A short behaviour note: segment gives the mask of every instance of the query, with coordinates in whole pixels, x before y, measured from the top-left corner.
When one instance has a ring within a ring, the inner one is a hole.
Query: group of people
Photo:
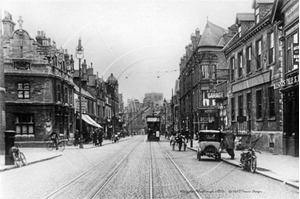
[[[103,138],[103,132],[100,128],[96,128],[98,129],[92,130],[91,135],[93,142],[93,143],[96,147],[98,145],[102,146]]]
[[[170,145],[174,147],[177,142],[179,149],[179,151],[181,151],[182,145],[184,145],[184,149],[185,149],[187,144],[187,140],[185,136],[180,133],[176,133],[172,134],[170,141]]]

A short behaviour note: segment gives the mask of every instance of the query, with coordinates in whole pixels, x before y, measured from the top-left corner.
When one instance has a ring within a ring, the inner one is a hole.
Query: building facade
[[[74,128],[74,86],[73,82],[74,62],[67,52],[67,50],[57,49],[55,44],[51,44],[51,39],[46,37],[44,31],[39,31],[35,39],[30,36],[27,31],[22,28],[22,18],[18,20],[20,29],[14,30],[15,25],[10,14],[6,13],[3,22],[4,37],[3,50],[5,85],[6,92],[5,96],[6,116],[6,123],[7,129],[16,131],[16,141],[37,142],[42,141],[53,131],[66,136],[73,132]]]

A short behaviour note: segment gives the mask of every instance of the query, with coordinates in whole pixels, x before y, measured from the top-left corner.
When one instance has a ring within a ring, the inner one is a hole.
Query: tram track
[[[204,198],[197,192],[197,191],[190,181],[189,181],[187,177],[180,168],[171,157],[166,150],[162,147],[160,143],[158,143],[158,144],[166,156],[168,160],[172,163],[178,172],[179,172],[180,176],[182,176],[188,185],[192,190],[191,192],[194,193],[197,198],[202,199]]]
[[[42,198],[44,199],[55,198],[69,198],[70,196],[71,195],[65,193],[66,190],[73,187],[76,183],[79,184],[83,181],[84,181],[84,178],[88,179],[89,177],[90,176],[94,174],[94,172],[109,161],[113,161],[111,156],[106,158],[88,170],[79,175],[74,178],[50,193],[46,196]],[[118,162],[117,166],[114,166],[114,169],[108,174],[108,178],[106,175],[104,182],[102,180],[101,187],[97,184],[93,185],[98,187],[95,192],[94,190],[94,194],[88,194],[92,196],[88,197],[89,198],[95,198],[101,191],[109,182],[115,175],[119,169],[122,164],[137,147],[141,144],[140,139],[139,139],[134,142],[130,146],[131,148],[133,144],[133,148],[126,155],[122,160]],[[120,152],[124,151],[124,147],[113,154],[114,158],[118,160],[118,156],[122,156],[122,152],[121,154]],[[138,142],[138,144],[135,143]]]

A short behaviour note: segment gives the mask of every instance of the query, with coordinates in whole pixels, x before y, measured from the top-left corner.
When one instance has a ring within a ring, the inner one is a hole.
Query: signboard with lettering
[[[223,98],[224,97],[224,93],[222,92],[208,92],[208,96],[207,94],[208,99],[212,99]]]
[[[299,82],[299,74],[295,75],[297,76],[293,76],[279,82],[273,84],[274,89],[276,89],[291,85],[292,85]]]
[[[146,122],[160,122],[160,118],[158,117],[147,117],[146,120]]]
[[[84,98],[82,98],[81,101],[81,111],[83,112],[87,112],[87,100]],[[76,99],[75,104],[76,102],[76,111],[79,111],[80,107],[79,106],[79,99]]]

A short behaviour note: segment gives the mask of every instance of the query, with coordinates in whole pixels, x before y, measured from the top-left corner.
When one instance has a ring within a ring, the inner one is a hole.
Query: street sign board
[[[208,99],[212,99],[223,98],[224,97],[224,93],[222,92],[208,92],[208,96],[207,94]]]
[[[87,112],[87,100],[86,99],[82,97],[81,102],[81,111],[83,112]],[[76,99],[75,104],[76,102],[76,111],[79,111],[80,107],[79,106],[79,99]]]

